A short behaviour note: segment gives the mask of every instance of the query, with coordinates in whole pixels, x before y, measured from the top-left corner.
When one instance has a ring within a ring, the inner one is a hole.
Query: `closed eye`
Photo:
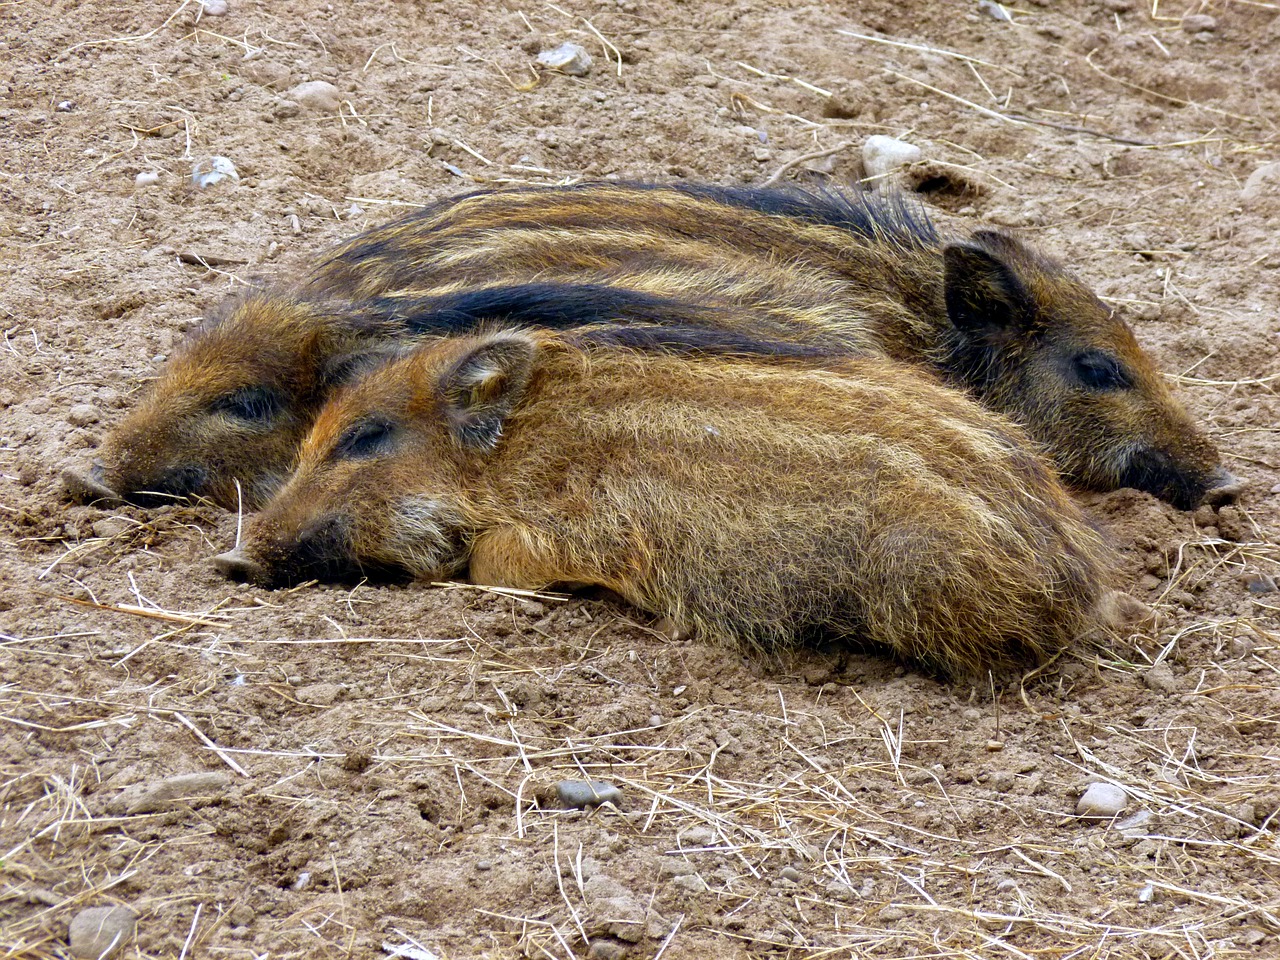
[[[1133,382],[1119,360],[1099,350],[1088,350],[1075,356],[1072,361],[1073,370],[1078,380],[1088,389],[1100,392],[1131,388]]]
[[[281,410],[283,405],[279,394],[273,389],[266,387],[247,387],[232,392],[217,399],[212,405],[213,412],[223,414],[248,423],[263,424],[273,420]]]
[[[390,451],[394,445],[395,435],[395,424],[379,417],[362,421],[349,428],[336,445],[332,454],[332,459],[360,459],[373,457]]]

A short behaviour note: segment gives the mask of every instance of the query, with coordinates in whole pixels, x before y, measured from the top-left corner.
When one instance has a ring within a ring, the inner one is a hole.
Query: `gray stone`
[[[336,113],[341,103],[341,93],[335,85],[326,81],[315,80],[298,84],[287,92],[287,99],[295,102],[304,110],[319,114],[329,114]]]
[[[1206,14],[1191,14],[1182,18],[1181,27],[1183,31],[1191,34],[1211,32],[1217,30],[1217,22],[1214,17]]]
[[[219,17],[226,16],[229,12],[229,5],[228,0],[200,0],[203,16]]]
[[[120,905],[87,908],[79,912],[70,922],[68,932],[69,951],[75,958],[106,958],[116,955],[133,936],[136,930],[137,915],[129,908]]]
[[[129,787],[111,801],[108,806],[111,811],[132,815],[162,811],[182,803],[195,806],[198,801],[210,802],[220,794],[231,779],[231,774],[220,771],[207,771],[170,777],[159,781],[149,781]]]
[[[1129,798],[1124,790],[1110,783],[1094,783],[1089,785],[1077,804],[1077,814],[1088,819],[1112,819],[1124,810]]]
[[[610,940],[596,939],[591,945],[588,956],[592,960],[620,960],[625,956],[626,948],[623,944]]]
[[[803,874],[799,870],[792,866],[785,866],[780,872],[781,877],[792,882],[799,883],[803,878]]]
[[[995,20],[1002,22],[1012,22],[1012,17],[1002,5],[991,0],[979,0],[978,5],[979,9],[988,16]]]
[[[865,172],[868,178],[882,178],[894,172],[904,165],[921,159],[922,151],[915,145],[883,135],[873,135],[866,140],[863,147],[863,161]]]
[[[557,784],[557,793],[560,801],[568,807],[583,808],[607,802],[617,805],[622,797],[622,790],[611,783],[600,781],[582,781],[566,780]]]
[[[590,72],[593,62],[592,58],[584,48],[574,43],[567,42],[554,49],[541,52],[537,58],[537,63],[542,66],[572,76],[585,76]]]
[[[149,171],[143,171],[137,174],[135,178],[135,185],[138,187],[146,187],[153,186],[159,183],[160,175],[158,171],[151,170]]]

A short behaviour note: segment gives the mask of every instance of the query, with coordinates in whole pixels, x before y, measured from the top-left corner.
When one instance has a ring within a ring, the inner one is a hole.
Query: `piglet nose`
[[[245,555],[238,548],[231,551],[213,557],[214,566],[221,574],[230,579],[242,582],[248,582],[262,580],[265,571],[264,567],[256,561]]]
[[[86,473],[72,468],[65,469],[61,475],[63,486],[69,497],[80,503],[103,503],[111,504],[121,502],[120,496],[103,482],[104,469],[102,464],[95,461],[90,471]]]
[[[1209,479],[1210,486],[1203,496],[1202,503],[1212,506],[1219,506],[1234,502],[1244,490],[1245,483],[1223,468],[1219,467],[1214,470]]]

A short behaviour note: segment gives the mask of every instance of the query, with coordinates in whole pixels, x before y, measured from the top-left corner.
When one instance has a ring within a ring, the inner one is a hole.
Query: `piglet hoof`
[[[64,489],[69,497],[76,502],[88,504],[111,505],[119,504],[123,501],[116,492],[101,482],[95,474],[101,474],[101,467],[96,467],[88,474],[69,468],[62,471],[61,478]]]
[[[1211,477],[1212,486],[1207,490],[1202,499],[1203,504],[1215,507],[1233,503],[1243,491],[1245,483],[1224,469],[1218,468]]]
[[[239,549],[230,551],[213,557],[213,563],[218,572],[229,579],[241,582],[250,582],[262,580],[265,571],[262,565],[243,554]]]

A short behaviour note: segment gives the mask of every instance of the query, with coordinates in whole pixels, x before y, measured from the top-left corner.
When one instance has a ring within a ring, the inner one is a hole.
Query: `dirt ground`
[[[8,957],[67,956],[67,924],[82,908],[124,903],[139,916],[126,957],[1191,957],[1280,956],[1279,574],[1280,168],[1250,176],[1280,158],[1280,8],[1274,3],[1112,0],[995,6],[958,0],[599,2],[356,4],[233,0],[220,17],[191,2],[86,4],[0,1],[0,946]],[[1239,505],[1183,513],[1133,490],[1081,498],[1122,550],[1124,585],[1159,611],[1158,624],[1125,649],[1064,659],[1024,682],[952,685],[878,657],[825,648],[770,662],[654,634],[641,614],[598,600],[519,600],[459,585],[265,591],[225,583],[208,560],[235,541],[237,518],[210,507],[102,510],[67,503],[57,472],[83,463],[190,325],[248,278],[288,275],[325,247],[414,204],[480,183],[616,176],[742,183],[823,174],[843,183],[862,177],[861,144],[872,133],[902,137],[922,147],[926,161],[902,175],[949,228],[1001,224],[1063,259],[1123,312],[1249,487]],[[1077,798],[1094,781],[1120,785],[1130,796],[1118,823],[1076,818]],[[555,784],[590,777],[621,787],[618,805],[565,811]],[[583,78],[534,72],[535,55],[566,40],[584,45],[595,61]],[[192,165],[217,154],[232,159],[240,178],[194,190]],[[298,103],[288,91],[308,79],[334,83],[340,103]]]

